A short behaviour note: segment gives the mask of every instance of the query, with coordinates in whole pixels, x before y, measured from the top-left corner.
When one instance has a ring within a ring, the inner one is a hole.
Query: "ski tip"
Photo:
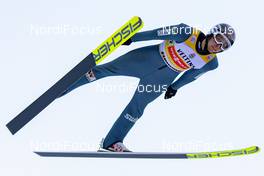
[[[251,154],[257,153],[261,151],[260,147],[256,146],[251,146],[253,147],[249,147],[244,150],[251,151],[251,153],[249,151],[249,154]]]
[[[141,26],[137,29],[139,30],[143,27],[144,23],[141,17],[137,16],[133,16],[130,20],[131,21],[138,21],[140,25]]]
[[[142,18],[138,16],[134,16],[133,18],[137,18],[142,22],[143,22]]]
[[[139,18],[137,19],[143,20],[138,16],[133,16],[132,19],[135,18]]]

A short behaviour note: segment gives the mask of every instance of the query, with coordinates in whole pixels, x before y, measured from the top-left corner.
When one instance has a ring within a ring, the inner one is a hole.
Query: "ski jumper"
[[[200,31],[185,24],[181,23],[182,24],[167,27],[167,29],[182,29],[182,32],[177,32],[170,30],[163,30],[166,28],[161,28],[149,31],[137,33],[130,39],[134,42],[150,40],[163,40],[162,44],[147,46],[133,50],[123,55],[108,63],[96,66],[90,71],[76,82],[63,93],[60,97],[68,93],[79,86],[110,76],[130,76],[140,78],[139,85],[145,88],[149,86],[155,87],[156,90],[148,91],[136,90],[131,100],[113,125],[103,142],[103,147],[105,148],[117,142],[123,142],[125,137],[136,122],[142,115],[146,106],[158,97],[164,92],[158,87],[171,86],[176,90],[189,83],[195,80],[202,74],[218,67],[218,62],[215,54],[203,55],[199,54],[196,49],[199,36],[204,34]],[[173,80],[182,72],[184,72],[180,78],[176,81]]]

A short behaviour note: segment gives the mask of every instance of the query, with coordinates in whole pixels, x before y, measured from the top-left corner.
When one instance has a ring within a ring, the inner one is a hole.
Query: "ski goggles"
[[[219,45],[221,45],[221,49],[222,51],[226,50],[232,46],[232,45],[230,41],[225,35],[221,33],[216,33],[218,34],[213,34],[213,38],[215,42]]]

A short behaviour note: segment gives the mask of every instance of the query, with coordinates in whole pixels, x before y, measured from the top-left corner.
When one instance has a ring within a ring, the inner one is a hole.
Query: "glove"
[[[132,41],[130,37],[127,41],[122,44],[123,45],[129,45],[133,42]]]
[[[170,85],[167,89],[166,93],[165,94],[164,99],[168,99],[176,95],[177,91],[178,90],[174,90]]]

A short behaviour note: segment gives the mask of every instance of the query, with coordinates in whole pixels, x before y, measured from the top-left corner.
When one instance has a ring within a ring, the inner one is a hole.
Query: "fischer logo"
[[[231,151],[214,152],[206,153],[200,153],[194,154],[196,153],[191,154],[187,154],[188,156],[188,158],[217,158],[221,157],[238,156],[248,154],[256,153],[259,149],[260,148],[255,147],[251,147],[253,148],[239,150]]]
[[[191,67],[193,67],[193,65],[189,57],[180,49],[178,49],[177,52],[186,63]]]
[[[142,24],[142,20],[140,18],[134,23],[130,23],[125,26],[119,31],[110,39],[103,44],[100,48],[96,50],[97,52],[98,53],[93,53],[93,56],[96,61],[103,57],[104,56],[113,49],[125,39],[134,31],[138,29]]]

